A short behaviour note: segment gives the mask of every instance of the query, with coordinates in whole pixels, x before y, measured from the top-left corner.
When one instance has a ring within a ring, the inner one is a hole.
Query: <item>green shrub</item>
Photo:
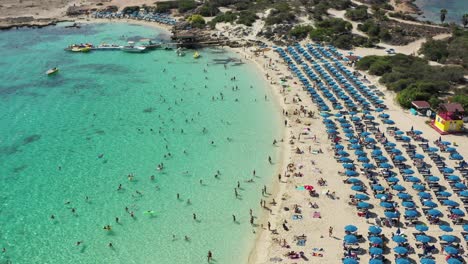
[[[252,25],[258,18],[258,17],[254,12],[250,11],[242,11],[239,13],[239,17],[237,21],[238,24],[243,24],[247,26],[252,26]]]
[[[193,15],[192,15],[187,19],[193,27],[200,28],[204,28],[206,23],[204,19],[201,15],[195,14]]]
[[[368,7],[364,5],[360,5],[354,9],[347,9],[345,16],[349,19],[355,21],[363,21],[369,18],[369,15],[367,11]]]
[[[291,29],[291,30],[289,33],[289,35],[296,38],[297,39],[303,39],[307,37],[314,28],[310,25],[298,25]]]
[[[179,0],[178,3],[178,11],[181,13],[187,12],[187,11],[195,9],[197,6],[196,2],[192,0]]]
[[[217,7],[211,4],[204,4],[203,7],[202,5],[198,11],[199,14],[205,17],[211,17],[217,15],[220,11]]]

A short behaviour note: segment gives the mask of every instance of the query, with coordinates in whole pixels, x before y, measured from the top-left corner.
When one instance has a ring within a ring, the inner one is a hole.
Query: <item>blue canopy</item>
[[[374,184],[373,186],[372,184],[372,189],[378,191],[383,191],[384,189],[384,187],[380,185],[376,184]]]
[[[403,172],[405,174],[414,174],[415,172],[411,169],[404,169]]]
[[[458,208],[455,208],[451,210],[451,213],[458,216],[464,216],[465,214],[462,210]]]
[[[405,237],[398,235],[394,236],[393,236],[392,240],[397,243],[403,243],[407,241],[407,239]]]
[[[395,177],[390,177],[386,179],[388,183],[389,182],[393,182],[394,183],[399,182],[399,179]]]
[[[415,210],[406,210],[405,212],[405,216],[410,217],[416,217],[420,214]]]
[[[423,243],[427,243],[431,241],[431,238],[425,235],[417,235],[416,238],[416,240]]]
[[[395,156],[394,159],[394,160],[399,161],[406,161],[406,158],[404,156],[398,155],[399,156]]]
[[[407,193],[398,193],[397,195],[399,198],[404,200],[411,199],[411,195]]]
[[[449,192],[445,191],[440,191],[442,192],[438,192],[437,195],[440,196],[445,197],[449,197],[453,195]]]
[[[346,235],[343,240],[345,240],[343,241],[347,244],[353,244],[358,242],[358,240],[356,236],[352,235]]]
[[[402,206],[408,208],[414,208],[415,206],[415,204],[413,202],[409,201],[404,201],[403,203],[402,201]]]
[[[395,206],[391,203],[387,202],[381,202],[380,205],[381,207],[388,208],[392,208]]]
[[[416,177],[412,176],[410,176],[406,178],[406,181],[410,182],[414,182],[412,183],[416,182],[420,182],[420,179]]]
[[[431,194],[427,192],[420,192],[419,191],[418,196],[424,199],[428,199],[431,198]]]
[[[429,227],[425,225],[417,225],[415,226],[416,230],[417,230],[421,232],[425,232],[425,231],[429,230]]]
[[[350,158],[344,157],[340,157],[340,159],[338,159],[342,162],[347,163],[352,163],[353,162]]]
[[[468,197],[468,191],[466,190],[461,192],[460,191],[459,196],[465,197]]]
[[[349,169],[354,168],[354,164],[350,163],[345,163],[341,165],[344,167],[342,168]]]
[[[450,159],[459,160],[463,160],[463,156],[459,155],[461,154],[456,153],[452,153],[450,157],[452,158]]]
[[[424,258],[420,259],[420,264],[436,264],[435,260],[428,258]]]
[[[395,253],[402,255],[408,253],[408,249],[404,247],[398,246],[400,247],[395,247],[394,250]]]
[[[383,243],[383,242],[382,238],[375,236],[373,236],[369,238],[369,241],[373,244],[379,244]]]
[[[354,232],[358,230],[358,228],[356,226],[352,225],[348,225],[344,227],[344,230],[348,232]]]
[[[392,186],[393,189],[400,192],[403,191],[407,190],[406,189],[404,186],[400,185],[397,184],[397,185]]]
[[[449,254],[458,254],[459,250],[458,252],[458,249],[455,248],[450,246],[446,246],[444,249],[445,252]]]
[[[442,203],[443,205],[448,206],[454,207],[459,206],[459,203],[455,201],[447,199],[448,200],[444,200]]]
[[[453,230],[453,228],[447,225],[439,225],[439,228],[443,231],[448,232],[452,232]]]
[[[440,178],[435,176],[430,176],[426,178],[427,181],[432,182],[436,182],[440,180]]]
[[[405,258],[399,258],[397,259],[396,259],[395,263],[398,264],[411,264],[411,261]]]
[[[434,208],[438,207],[438,205],[434,202],[431,200],[426,200],[428,201],[424,201],[423,204],[423,205],[427,207]]]
[[[440,239],[446,242],[451,243],[455,241],[456,239],[456,237],[452,235],[443,235],[439,237],[441,238]]]
[[[359,194],[361,193],[355,195],[355,197],[356,199],[361,200],[369,200],[369,196],[368,196],[364,194]]]
[[[385,145],[388,147],[395,147],[396,145],[396,143],[391,142],[387,142]]]
[[[356,260],[352,258],[344,258],[342,262],[344,264],[357,264],[360,263]]]
[[[360,179],[356,178],[348,178],[347,181],[349,183],[355,184],[359,183],[363,183],[362,182]]]
[[[358,161],[361,162],[362,162],[366,163],[370,161],[367,157],[361,156],[362,157],[358,157]]]
[[[341,150],[344,149],[344,146],[340,144],[336,144],[335,147],[335,149]]]
[[[438,150],[438,148],[434,147],[429,147],[427,150],[430,152],[437,152]]]
[[[447,260],[447,264],[461,264],[464,263],[459,260],[455,258],[450,258]]]
[[[362,164],[363,167],[367,169],[370,169],[376,167],[372,164],[368,163],[366,163]]]
[[[346,172],[345,170],[345,175],[348,176],[358,176],[359,174],[358,172],[351,170],[347,170]]]
[[[387,211],[383,214],[388,218],[398,218],[400,214],[397,212],[393,212]]]
[[[370,207],[371,205],[369,203],[365,202],[358,202],[357,206],[358,208],[362,208],[366,209]]]
[[[401,154],[402,153],[401,150],[395,148],[391,150],[392,153],[397,154]]]
[[[373,255],[381,255],[383,253],[383,249],[375,247],[371,247],[369,250],[369,253]]]
[[[413,189],[419,191],[423,191],[425,190],[425,186],[420,184],[413,184],[412,187]]]
[[[452,181],[456,182],[461,181],[460,177],[456,175],[449,175],[448,177],[447,175],[447,179],[450,181]]]
[[[359,192],[359,191],[363,191],[364,189],[362,186],[358,185],[353,185],[351,188],[351,190]]]
[[[381,168],[391,168],[392,166],[388,163],[382,163],[378,166]]]
[[[376,259],[378,258],[374,259],[370,259],[369,264],[383,264],[383,261],[380,259]]]
[[[382,151],[378,149],[376,149],[372,151],[372,155],[374,155],[378,156],[382,155]]]
[[[443,172],[446,173],[453,173],[454,171],[454,169],[453,168],[445,167],[444,169],[443,167]]]
[[[370,233],[375,234],[379,234],[383,231],[382,230],[380,227],[376,226],[370,226],[368,230],[369,230]]]
[[[401,135],[405,133],[401,130],[399,130],[395,131],[396,136],[397,135]]]
[[[435,209],[431,209],[427,211],[428,214],[432,216],[439,216],[443,214],[439,211],[440,210]]]
[[[421,154],[415,154],[414,157],[416,159],[424,159],[425,156]]]

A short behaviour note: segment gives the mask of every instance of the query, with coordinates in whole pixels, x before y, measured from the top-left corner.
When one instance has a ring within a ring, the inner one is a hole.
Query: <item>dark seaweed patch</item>
[[[0,154],[5,155],[11,155],[16,153],[20,151],[19,147],[17,146],[11,145],[13,146],[6,146],[0,147]]]
[[[152,113],[155,109],[152,107],[150,107],[145,109],[142,111],[145,113]]]
[[[12,171],[15,173],[18,173],[22,171],[27,168],[27,165],[24,165],[20,166],[15,168],[14,167]]]
[[[97,130],[96,129],[95,134],[102,135],[106,134],[105,133],[105,131],[103,130]]]
[[[41,135],[34,134],[34,135],[29,136],[24,139],[23,140],[23,145],[26,145],[34,142],[37,141],[41,138]]]

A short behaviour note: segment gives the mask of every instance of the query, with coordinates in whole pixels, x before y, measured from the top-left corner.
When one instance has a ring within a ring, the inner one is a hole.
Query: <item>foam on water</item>
[[[130,54],[114,51],[73,54],[62,51],[68,44],[80,42],[116,42],[123,44],[130,37],[157,38],[161,32],[142,26],[119,24],[95,24],[76,29],[66,29],[62,26],[31,30],[8,31],[0,33],[2,73],[0,80],[0,245],[8,250],[0,256],[0,262],[27,263],[204,263],[208,249],[220,263],[244,263],[255,238],[249,223],[249,209],[260,215],[261,188],[272,180],[276,167],[268,164],[267,156],[278,159],[277,149],[272,146],[272,140],[281,136],[280,116],[272,100],[264,100],[265,93],[271,99],[268,88],[253,66],[248,64],[238,66],[218,64],[212,60],[239,56],[232,53],[201,50],[202,58],[194,60],[190,51],[185,57],[177,57],[173,51],[159,50],[144,54]],[[56,65],[61,69],[57,75],[48,77],[43,72]],[[237,181],[241,182],[240,199],[233,198]],[[244,182],[252,177],[253,168],[258,172],[254,183]],[[164,173],[156,171],[156,165],[163,162],[165,166]],[[134,220],[125,210],[125,206],[135,213]],[[112,225],[112,232],[102,230],[106,224]],[[129,173],[136,175],[133,181],[128,180]],[[233,223],[232,214],[236,215],[239,223]],[[146,210],[153,210],[155,215],[144,214]],[[221,173],[218,180],[214,176],[218,169]],[[116,191],[120,183],[124,186],[122,191]],[[83,245],[75,246],[76,241],[83,241]],[[194,212],[198,221],[191,219]],[[183,240],[186,234],[191,241]],[[111,241],[114,248],[107,247]],[[175,199],[178,192],[181,200]],[[114,221],[119,216],[120,224]]]

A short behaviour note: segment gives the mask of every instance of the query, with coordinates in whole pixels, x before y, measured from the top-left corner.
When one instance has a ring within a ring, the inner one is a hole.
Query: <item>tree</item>
[[[463,15],[462,18],[462,23],[465,28],[468,24],[468,13],[467,13]]]
[[[446,16],[448,12],[446,9],[441,9],[440,12],[440,17],[441,23],[444,23]]]
[[[201,28],[205,27],[205,22],[204,18],[201,15],[195,14],[193,15],[192,15],[187,19],[191,24],[194,27]]]

